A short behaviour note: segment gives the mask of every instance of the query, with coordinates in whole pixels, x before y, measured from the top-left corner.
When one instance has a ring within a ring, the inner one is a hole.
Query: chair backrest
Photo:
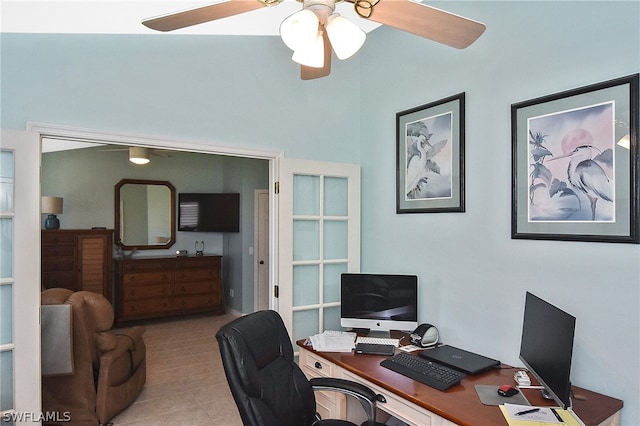
[[[315,397],[308,381],[294,360],[292,345],[287,331],[281,318],[276,311],[266,310],[250,314],[235,320],[223,326],[216,334],[227,380],[245,426],[262,426],[266,425],[295,426],[311,425],[315,420]]]
[[[78,347],[74,351],[76,358],[80,356],[79,349],[85,354],[96,367],[99,361],[99,354],[94,339],[94,334],[98,332],[110,330],[114,322],[114,315],[113,308],[109,301],[101,295],[93,292],[85,291],[74,291],[62,288],[52,288],[46,290],[41,293],[41,304],[45,305],[52,304],[67,304],[71,305],[73,313],[73,335],[74,347]]]

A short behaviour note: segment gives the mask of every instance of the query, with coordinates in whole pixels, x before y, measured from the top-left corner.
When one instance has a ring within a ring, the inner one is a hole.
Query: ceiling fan
[[[122,147],[101,149],[100,151],[129,151],[129,161],[135,164],[141,165],[146,164],[150,162],[150,156],[154,156],[166,158],[170,158],[172,156],[168,154],[167,155],[166,150],[137,146],[132,146],[128,147]]]
[[[355,25],[334,12],[336,3],[345,1],[353,4],[355,12],[359,17],[396,28],[459,49],[465,48],[474,42],[485,30],[485,24],[419,3],[415,0],[296,0],[302,3],[302,10],[286,18],[280,26],[280,33],[286,45],[294,51],[292,59],[301,64],[301,77],[304,81],[330,75],[332,47],[339,59],[345,59],[355,53],[364,42],[366,34]],[[218,3],[142,20],[142,24],[152,29],[165,32],[220,19],[252,11],[261,8],[280,4],[284,0],[227,0]]]

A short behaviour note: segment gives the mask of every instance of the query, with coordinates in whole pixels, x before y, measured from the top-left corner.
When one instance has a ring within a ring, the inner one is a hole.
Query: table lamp
[[[59,219],[55,215],[63,213],[63,198],[59,197],[43,196],[41,200],[41,210],[43,214],[48,214],[47,218],[44,225],[45,229],[49,230],[54,229],[59,229],[60,225]]]

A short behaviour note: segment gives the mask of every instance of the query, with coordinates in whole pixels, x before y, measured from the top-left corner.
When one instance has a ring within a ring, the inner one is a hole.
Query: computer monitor
[[[571,406],[571,392],[570,375],[576,318],[527,291],[525,300],[524,317],[519,358],[534,377],[538,379],[544,388],[543,394],[546,398],[555,400],[563,409]]]
[[[369,274],[359,273],[343,273],[341,277],[341,326],[347,328],[368,329],[375,334],[388,335],[390,330],[414,330],[417,326],[418,287],[417,276],[411,275]]]

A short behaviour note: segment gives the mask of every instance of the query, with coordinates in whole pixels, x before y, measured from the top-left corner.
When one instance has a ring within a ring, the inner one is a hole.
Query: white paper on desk
[[[323,333],[310,336],[310,339],[314,350],[326,352],[349,352],[353,350],[355,346],[356,333],[348,332],[326,331]]]
[[[560,424],[564,422],[558,420],[552,411],[550,407],[535,407],[523,405],[505,403],[504,405],[511,419],[517,420],[532,421]],[[532,409],[538,409],[538,411],[531,413],[519,415],[515,414]]]

